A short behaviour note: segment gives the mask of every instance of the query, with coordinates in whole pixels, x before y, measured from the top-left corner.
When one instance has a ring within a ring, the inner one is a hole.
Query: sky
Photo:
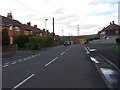
[[[13,18],[14,19],[19,21],[24,24],[28,23],[26,22],[31,22],[32,27],[33,26],[37,24],[38,28],[42,29],[45,28],[45,19],[49,19],[46,22],[46,28],[51,32],[53,31],[52,22],[52,18],[54,18],[55,22],[55,34],[62,36],[62,35],[66,36],[70,35],[74,36],[78,35],[78,24],[79,26],[79,35],[86,35],[95,34],[103,28],[107,26],[113,21],[117,24],[118,24],[118,4],[119,0],[0,0],[1,5],[0,6],[0,15],[5,16],[7,16],[7,13],[12,12]]]

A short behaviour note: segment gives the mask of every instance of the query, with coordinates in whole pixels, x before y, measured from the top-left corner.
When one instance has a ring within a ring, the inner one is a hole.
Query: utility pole
[[[77,25],[77,33],[79,37],[79,25]]]
[[[45,32],[47,30],[46,25],[46,21],[49,19],[45,19]]]
[[[63,31],[65,30],[62,30],[62,37],[63,35]]]
[[[54,17],[53,19],[53,41],[54,39]]]

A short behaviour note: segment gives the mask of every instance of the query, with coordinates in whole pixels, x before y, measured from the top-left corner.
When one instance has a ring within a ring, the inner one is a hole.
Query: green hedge
[[[17,44],[19,48],[25,48],[25,43],[29,43],[29,36],[25,35],[21,35],[17,37],[16,36],[14,43],[16,43]]]
[[[33,36],[29,38],[29,42],[31,43],[31,49],[34,50],[38,50],[45,47],[51,47],[53,44],[53,39],[52,38],[47,36],[43,37],[39,36]]]

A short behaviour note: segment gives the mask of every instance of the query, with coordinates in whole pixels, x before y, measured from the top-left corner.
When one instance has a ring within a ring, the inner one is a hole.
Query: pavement
[[[31,54],[31,55],[19,58],[15,58],[10,60],[3,60],[3,74],[2,72],[3,80],[3,88],[10,88],[13,90],[19,88],[100,88],[105,89],[103,88],[108,88],[106,84],[96,68],[96,67],[92,61],[91,61],[89,56],[86,53],[84,46],[80,45],[76,45],[64,46],[61,45],[56,47],[50,48],[46,50]]]

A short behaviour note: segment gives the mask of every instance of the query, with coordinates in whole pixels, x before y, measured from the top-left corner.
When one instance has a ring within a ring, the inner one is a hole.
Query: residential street
[[[13,90],[17,88],[107,88],[106,84],[105,83],[97,70],[94,64],[90,59],[88,55],[87,55],[83,45],[75,45],[65,46],[61,45],[61,46],[54,47],[40,52],[23,58],[19,58],[15,60],[4,60],[3,65],[3,88],[12,88]]]

